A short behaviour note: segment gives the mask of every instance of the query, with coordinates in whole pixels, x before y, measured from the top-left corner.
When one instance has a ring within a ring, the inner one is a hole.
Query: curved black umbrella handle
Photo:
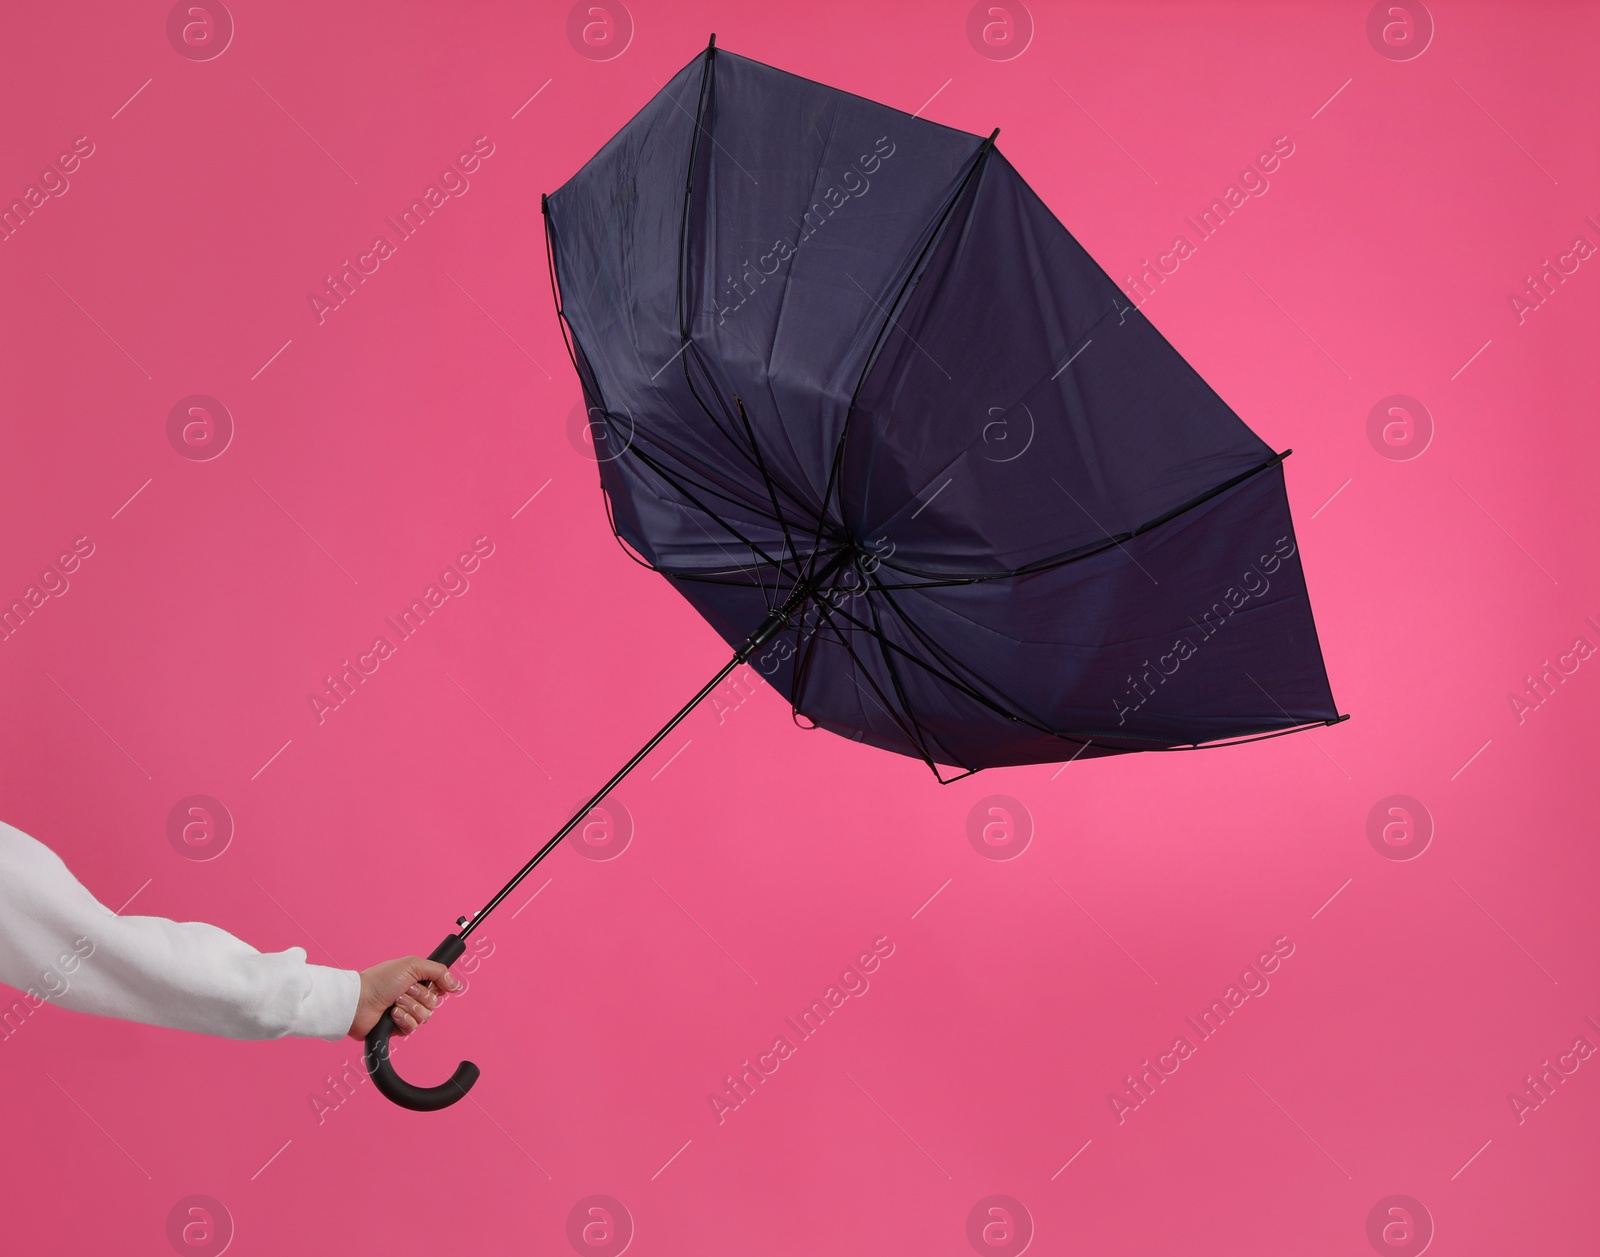
[[[365,1061],[368,1072],[379,1092],[395,1104],[414,1111],[436,1111],[450,1106],[464,1097],[480,1076],[480,1069],[470,1061],[462,1061],[448,1080],[434,1087],[421,1087],[408,1082],[398,1075],[390,1058],[390,1039],[395,1029],[391,1010],[385,1011],[365,1040]],[[460,936],[450,933],[428,958],[448,966],[463,954],[465,944]]]

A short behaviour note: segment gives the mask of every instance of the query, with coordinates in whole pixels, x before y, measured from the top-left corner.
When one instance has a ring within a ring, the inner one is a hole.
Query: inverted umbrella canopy
[[[1337,722],[1293,534],[1279,455],[1263,443],[1139,314],[987,139],[953,130],[716,49],[712,43],[543,206],[557,307],[584,393],[613,531],[645,563],[669,578],[734,649],[731,659],[473,916],[463,916],[430,958],[452,964],[468,936],[648,753],[739,665],[749,660],[814,725],[927,763],[961,770],[1212,744]],[[388,1056],[393,1017],[387,1012],[366,1039],[366,1065],[380,1092],[403,1107],[434,1111],[459,1101],[479,1078],[471,1061],[435,1087],[401,1079]]]
[[[1337,722],[1296,546],[1279,456],[1253,433],[1135,308],[1036,195],[993,143],[713,47],[683,69],[545,205],[547,237],[614,530],[646,563],[669,578],[730,644],[738,644],[799,589],[812,595],[753,663],[807,721],[859,741],[961,770],[1189,746]]]

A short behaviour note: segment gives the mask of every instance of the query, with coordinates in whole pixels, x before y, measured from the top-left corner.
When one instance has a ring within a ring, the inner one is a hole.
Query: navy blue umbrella
[[[438,953],[448,953],[682,719],[738,665],[748,660],[808,724],[926,762],[942,782],[989,767],[1217,745],[1337,722],[1294,535],[1281,461],[1135,308],[987,138],[961,132],[714,48],[714,40],[542,206],[559,313],[586,402],[604,496],[614,533],[640,561],[667,577],[735,650],[728,664]],[[463,1076],[431,1090],[402,1082],[376,1044],[388,1018],[369,1042],[368,1063],[385,1094],[411,1107],[439,1108],[464,1094]]]

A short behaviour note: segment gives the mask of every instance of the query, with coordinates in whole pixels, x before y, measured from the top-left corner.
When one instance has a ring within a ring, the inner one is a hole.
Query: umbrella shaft
[[[780,607],[773,611],[721,669],[598,791],[560,828],[498,893],[460,929],[459,936],[465,939],[515,888],[652,750],[741,664],[780,630],[848,556],[848,552],[840,552],[831,559],[814,578],[800,585]]]

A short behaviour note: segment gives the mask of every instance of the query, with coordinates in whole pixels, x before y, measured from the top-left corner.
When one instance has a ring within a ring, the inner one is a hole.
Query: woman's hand
[[[358,1005],[349,1033],[350,1037],[363,1040],[385,1012],[392,1007],[396,1033],[407,1036],[428,1020],[441,1001],[440,986],[447,992],[461,991],[463,984],[450,975],[446,965],[413,956],[388,961],[361,971]]]

